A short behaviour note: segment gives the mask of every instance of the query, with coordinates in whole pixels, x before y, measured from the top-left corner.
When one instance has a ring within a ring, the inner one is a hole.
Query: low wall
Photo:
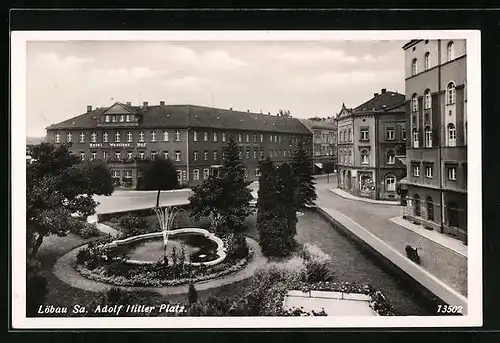
[[[329,221],[336,229],[354,242],[363,252],[368,254],[379,262],[381,267],[389,274],[398,278],[407,287],[413,290],[419,301],[431,310],[436,310],[438,305],[446,304],[462,306],[463,310],[463,314],[467,314],[467,299],[462,295],[448,286],[406,257],[395,250],[377,237],[360,226],[356,228],[349,228],[340,221],[344,220],[338,220],[321,208],[316,210]]]

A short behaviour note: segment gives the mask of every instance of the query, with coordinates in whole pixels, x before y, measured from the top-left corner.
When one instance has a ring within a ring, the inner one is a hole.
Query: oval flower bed
[[[90,279],[97,281],[120,286],[135,286],[152,287],[173,286],[212,279],[233,273],[241,269],[251,260],[253,253],[248,246],[244,237],[238,237],[229,244],[230,248],[224,261],[215,265],[193,265],[185,262],[185,257],[176,252],[166,260],[150,264],[129,264],[119,250],[106,248],[106,244],[92,245],[81,249],[77,256],[76,269],[80,274]]]

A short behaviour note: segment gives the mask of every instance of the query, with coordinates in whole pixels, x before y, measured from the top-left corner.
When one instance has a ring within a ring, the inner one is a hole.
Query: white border
[[[438,327],[482,326],[482,220],[481,157],[481,87],[480,30],[382,31],[39,31],[35,32],[15,31],[11,32],[11,73],[12,167],[12,253],[12,304],[12,324],[15,329],[37,328],[42,329],[64,328],[68,329],[89,328],[143,329],[148,328],[275,328],[291,327],[296,328],[347,328]],[[384,317],[222,317],[209,318],[205,317],[135,318],[131,319],[121,318],[26,318],[25,307],[25,247],[26,225],[25,219],[26,187],[25,152],[26,120],[26,41],[107,40],[136,41],[286,41],[383,40],[442,39],[467,39],[467,64],[468,148],[468,225],[468,315],[455,317],[432,316]]]

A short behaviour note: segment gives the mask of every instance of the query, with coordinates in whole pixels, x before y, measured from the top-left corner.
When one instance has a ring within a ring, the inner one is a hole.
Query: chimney
[[[160,101],[160,106],[164,106],[165,105],[165,101]]]
[[[126,105],[131,106],[131,102],[126,102]]]
[[[230,111],[233,111],[233,109],[234,108],[230,107]]]
[[[378,95],[378,93],[374,93],[374,97],[377,97]]]
[[[146,108],[148,107],[148,102],[146,101],[143,102],[143,107]]]
[[[384,88],[382,89],[381,90],[382,95],[383,94],[386,93],[386,89]]]
[[[87,112],[91,112],[92,110],[92,105],[87,105]]]
[[[248,114],[250,112],[248,108],[247,111]]]

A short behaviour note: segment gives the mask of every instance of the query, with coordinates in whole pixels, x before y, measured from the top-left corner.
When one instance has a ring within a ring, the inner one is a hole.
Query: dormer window
[[[105,122],[108,122],[106,123],[110,122],[110,115],[105,115]]]
[[[117,122],[118,120],[117,116],[112,116],[112,122]]]
[[[130,115],[126,115],[126,122],[130,122],[131,120],[131,119]]]
[[[123,116],[122,114],[120,117],[120,122],[124,122],[125,118],[124,114]]]

